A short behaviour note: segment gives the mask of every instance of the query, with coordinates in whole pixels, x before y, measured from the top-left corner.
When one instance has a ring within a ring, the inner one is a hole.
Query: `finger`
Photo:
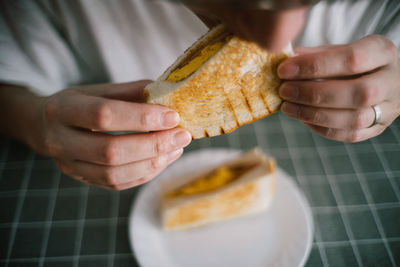
[[[139,179],[133,182],[131,182],[123,184],[118,185],[113,188],[113,189],[118,190],[123,190],[127,189],[144,184],[152,180],[156,177],[159,176],[157,175],[163,171],[164,170],[161,170],[155,173],[150,174],[147,176]]]
[[[339,129],[361,129],[371,127],[375,121],[376,114],[373,108],[371,107],[356,109],[340,109],[318,108],[295,104],[289,102],[285,102],[282,106],[282,111],[287,115],[303,122],[320,126]],[[397,118],[398,114],[396,107],[396,103],[385,101],[378,105],[381,111],[381,117],[379,123],[383,125],[388,126]]]
[[[109,189],[117,190],[119,191],[135,187],[146,183],[152,180],[153,177],[146,177],[141,178],[132,182],[130,182],[123,184],[117,185],[110,188]]]
[[[60,136],[61,145],[58,144],[54,146],[60,147],[53,156],[58,157],[67,157],[78,160],[105,165],[121,165],[141,160],[153,158],[187,146],[191,140],[191,135],[185,130],[179,128],[170,130],[139,134],[131,134],[114,136],[106,134],[89,132],[81,130],[69,129],[65,136]]]
[[[56,109],[51,111],[59,114],[61,121],[67,125],[79,127],[87,129],[92,129],[100,131],[154,131],[168,129],[176,126],[179,122],[179,115],[174,111],[166,107],[158,105],[137,103],[108,99],[94,96],[86,96],[76,93],[71,93],[60,102]]]
[[[278,68],[278,74],[283,79],[312,79],[349,76],[368,72],[390,63],[397,57],[397,49],[393,43],[387,39],[378,35],[370,35],[360,40],[345,46],[341,45],[335,46],[330,49],[308,54],[303,54],[289,58],[282,63]]]
[[[115,187],[114,189],[119,190],[123,190],[136,186],[141,185],[150,181],[157,177],[164,169],[163,169],[156,171],[147,175],[147,176],[141,178],[133,182],[129,182],[124,184],[121,184]],[[179,155],[176,159],[171,162],[171,163],[180,157]]]
[[[129,83],[107,84],[99,84],[95,85],[81,86],[77,88],[73,88],[77,91],[89,95],[97,96],[107,98],[126,101],[135,102],[144,102],[144,95],[143,93],[145,86],[152,82],[151,80],[139,80],[141,81],[127,82]]]
[[[306,47],[298,46],[293,48],[294,51],[296,55],[307,54],[319,52],[324,51],[332,48],[336,46],[334,45],[322,45],[324,46],[310,47]]]
[[[313,107],[309,106],[299,105],[292,103],[288,102],[284,102],[281,110],[287,115],[291,117],[299,120],[303,122],[326,127],[341,129],[360,129],[369,127],[374,121],[375,117],[375,113],[371,107],[359,109],[340,109],[318,108]]]
[[[141,185],[150,181],[159,175],[164,169],[160,169],[147,175],[147,176],[141,178],[136,181],[118,185],[115,189],[118,190],[123,190],[136,186]],[[168,164],[170,164],[177,160],[182,154],[181,152],[175,159],[171,160]]]
[[[369,107],[377,104],[389,98],[393,87],[396,88],[392,73],[387,67],[382,70],[362,76],[356,79],[344,80],[334,80],[312,81],[308,80],[302,81],[288,81],[283,83],[279,90],[280,96],[285,100],[295,103],[318,107],[335,108],[350,108]]]
[[[63,172],[71,176],[79,178],[91,184],[100,185],[116,189],[119,185],[137,182],[142,178],[154,173],[162,171],[167,165],[179,158],[184,149],[180,149],[151,159],[118,166],[107,166],[78,161],[58,161],[58,165]]]
[[[157,171],[149,174],[146,176],[138,179],[134,181],[116,185],[114,186],[102,186],[102,187],[115,190],[123,190],[127,189],[144,184],[150,181],[156,177],[165,169],[161,169]]]
[[[386,128],[386,126],[379,124],[369,128],[359,129],[337,129],[331,128],[310,124],[305,123],[306,127],[307,126],[322,136],[332,140],[340,141],[345,142],[360,142],[376,136],[382,133]]]

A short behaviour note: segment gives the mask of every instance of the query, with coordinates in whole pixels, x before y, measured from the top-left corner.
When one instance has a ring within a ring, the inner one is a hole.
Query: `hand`
[[[397,47],[387,38],[377,35],[370,35],[348,45],[336,45],[311,48],[296,48],[298,55],[282,62],[278,69],[279,76],[285,80],[281,86],[279,92],[281,96],[285,101],[281,109],[287,115],[303,122],[312,129],[321,135],[330,139],[348,142],[359,142],[378,135],[384,131],[400,114],[400,64]],[[379,105],[382,111],[382,121],[374,126],[375,114],[372,106]]]
[[[42,136],[43,140],[42,152],[53,158],[57,165],[63,172],[76,179],[85,183],[119,190],[129,188],[146,182],[152,179],[168,165],[181,156],[184,147],[190,143],[191,137],[189,133],[183,129],[173,128],[179,123],[179,117],[177,113],[163,106],[139,103],[142,99],[143,88],[149,82],[143,81],[123,84],[107,84],[72,88],[64,90],[48,98],[43,105],[43,118],[44,124]],[[143,133],[134,133],[122,135],[111,135],[102,131],[139,131]]]
[[[255,42],[265,49],[272,52],[281,52],[290,42],[294,40],[301,30],[304,24],[307,6],[279,11],[274,11],[261,9],[219,8],[193,7],[189,7],[209,28],[222,22],[236,35],[247,40]]]

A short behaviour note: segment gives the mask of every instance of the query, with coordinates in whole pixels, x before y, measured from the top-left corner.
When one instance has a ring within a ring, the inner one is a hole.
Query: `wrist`
[[[43,145],[43,131],[44,131],[42,119],[42,111],[46,98],[34,94],[27,89],[23,87],[5,84],[0,85],[0,111],[2,115],[0,119],[0,132],[9,137],[23,142],[41,154],[44,150],[42,149]]]
[[[21,140],[29,146],[34,150],[41,154],[45,154],[44,144],[45,126],[43,120],[43,111],[47,98],[48,97],[32,96],[31,103],[29,109],[26,110],[26,115],[27,121],[20,127],[22,133]]]

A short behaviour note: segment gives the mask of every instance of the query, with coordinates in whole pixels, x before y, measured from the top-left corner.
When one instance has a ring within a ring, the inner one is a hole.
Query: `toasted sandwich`
[[[282,101],[278,94],[278,89],[281,82],[277,74],[277,67],[285,59],[293,54],[290,46],[281,53],[271,54],[264,50],[256,44],[242,39],[231,34],[222,24],[210,30],[196,42],[180,57],[154,82],[145,87],[146,102],[167,106],[179,113],[181,120],[179,126],[188,130],[194,139],[205,137],[209,137],[231,132],[240,126],[253,122],[279,110]]]
[[[162,184],[161,197],[161,216],[162,228],[165,230],[178,230],[191,228],[260,212],[265,211],[273,198],[275,190],[275,161],[271,158],[266,156],[259,149],[255,149],[242,154],[218,166],[203,171],[199,173],[191,174],[176,178],[173,182]]]

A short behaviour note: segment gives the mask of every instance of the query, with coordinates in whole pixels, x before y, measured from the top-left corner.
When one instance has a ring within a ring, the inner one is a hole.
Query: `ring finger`
[[[100,185],[108,187],[115,188],[122,184],[128,184],[147,176],[152,173],[161,171],[163,169],[169,164],[176,160],[182,153],[184,149],[179,149],[172,152],[156,157],[149,159],[118,166],[111,166],[101,165],[80,161],[56,161],[57,164],[63,172],[71,176],[76,177],[91,184]]]
[[[342,109],[320,108],[296,104],[288,102],[284,102],[281,109],[284,113],[291,117],[299,120],[305,123],[326,127],[338,129],[358,129],[367,128],[373,124],[375,119],[375,114],[374,110],[370,107],[357,109]]]
[[[158,171],[151,173],[148,174],[148,175],[136,180],[135,181],[121,184],[115,186],[113,189],[120,190],[122,190],[130,188],[136,186],[141,185],[148,182],[158,175],[162,170],[158,170]]]

